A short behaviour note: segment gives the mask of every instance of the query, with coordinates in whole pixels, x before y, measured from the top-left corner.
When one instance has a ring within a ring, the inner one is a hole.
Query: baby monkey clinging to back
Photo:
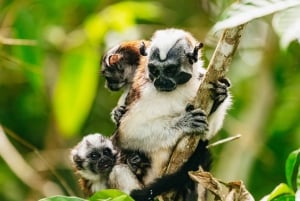
[[[123,42],[109,49],[103,57],[102,60],[102,65],[101,72],[104,77],[106,81],[105,84],[107,88],[113,91],[117,91],[123,89],[124,89],[124,93],[120,98],[118,102],[118,106],[113,109],[112,114],[112,119],[117,125],[120,118],[125,112],[125,103],[127,95],[133,81],[134,75],[140,63],[142,55],[141,48],[149,46],[149,41],[143,40],[135,40],[133,41],[129,41]]]

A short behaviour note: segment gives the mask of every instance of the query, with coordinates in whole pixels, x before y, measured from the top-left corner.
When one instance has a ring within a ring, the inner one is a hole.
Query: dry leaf
[[[226,195],[225,200],[226,201],[254,201],[254,199],[253,197],[246,188],[242,181],[235,181],[227,183],[227,187],[229,188],[229,193]]]
[[[193,180],[197,182],[205,188],[215,195],[215,200],[224,200],[224,195],[223,197],[222,192],[221,185],[218,180],[213,177],[209,172],[206,172],[202,170],[197,170],[199,171],[191,171],[190,170],[189,175]]]

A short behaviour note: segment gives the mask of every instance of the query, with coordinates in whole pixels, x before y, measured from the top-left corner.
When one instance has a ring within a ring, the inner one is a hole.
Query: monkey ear
[[[193,52],[190,52],[185,55],[188,57],[189,62],[191,65],[196,62],[198,61],[198,51],[203,47],[203,43],[199,43],[199,44],[195,46]]]
[[[146,47],[145,43],[143,42],[142,41],[139,49],[140,50],[140,54],[143,56],[147,56]]]
[[[116,64],[114,63],[118,63],[123,56],[120,54],[113,54],[108,57],[108,62],[106,62],[110,65],[109,66]]]

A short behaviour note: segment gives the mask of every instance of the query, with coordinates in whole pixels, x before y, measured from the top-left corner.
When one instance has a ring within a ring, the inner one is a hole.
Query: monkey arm
[[[122,190],[124,192],[129,194],[133,189],[140,189],[142,186],[138,179],[137,178],[130,169],[128,165],[124,164],[118,164],[114,166],[109,176],[109,178],[108,183],[110,188],[113,188]]]

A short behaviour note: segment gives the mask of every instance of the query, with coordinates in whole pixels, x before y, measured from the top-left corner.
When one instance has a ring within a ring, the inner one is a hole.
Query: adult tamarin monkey
[[[226,111],[230,104],[230,97],[227,90],[229,83],[226,78],[211,84],[211,88],[215,93],[215,103],[209,117],[200,109],[195,109],[189,105],[193,100],[201,82],[201,78],[205,72],[202,61],[197,53],[201,47],[191,34],[182,30],[174,29],[158,30],[152,38],[150,46],[141,51],[144,55],[136,72],[128,95],[125,102],[126,107],[126,111],[120,120],[118,129],[113,138],[117,146],[124,150],[137,150],[146,154],[151,160],[151,166],[143,180],[146,185],[150,185],[155,179],[159,178],[162,169],[168,161],[173,148],[184,133],[198,133],[202,135],[202,139],[205,140],[212,138],[219,129],[221,128]],[[131,193],[132,197],[139,199],[141,194],[150,196],[158,194],[152,190],[155,188],[145,189],[147,191],[135,191]],[[179,180],[177,187],[182,185]]]

